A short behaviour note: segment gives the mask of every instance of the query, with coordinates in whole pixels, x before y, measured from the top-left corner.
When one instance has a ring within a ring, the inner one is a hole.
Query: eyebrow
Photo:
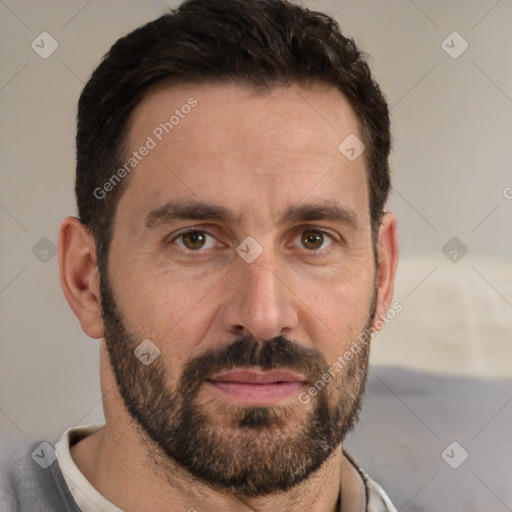
[[[176,220],[215,220],[227,223],[237,223],[240,217],[224,206],[195,201],[189,202],[178,202],[170,201],[147,214],[144,224],[147,228],[152,229],[172,222]],[[289,206],[282,215],[276,224],[307,222],[323,220],[342,223],[353,229],[357,229],[359,225],[359,215],[354,211],[343,207],[332,201],[320,201],[322,202]]]
[[[227,222],[236,222],[236,216],[223,206],[203,203],[204,202],[169,202],[147,214],[144,223],[147,228],[155,228],[161,225],[167,224],[175,220],[217,220]]]
[[[289,206],[278,223],[279,225],[288,222],[293,223],[317,221],[323,220],[336,222],[345,224],[354,229],[359,228],[359,215],[353,210],[343,207],[332,201],[322,201],[319,203],[315,203]]]

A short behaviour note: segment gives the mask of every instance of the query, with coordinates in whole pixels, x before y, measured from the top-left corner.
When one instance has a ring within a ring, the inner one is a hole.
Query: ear
[[[103,323],[101,317],[101,312],[99,286],[99,275],[96,257],[96,250],[93,236],[87,228],[75,217],[67,217],[62,222],[59,230],[58,249],[60,276],[61,284],[66,300],[78,319],[84,332],[90,337],[98,339],[103,337]]]
[[[382,217],[378,237],[378,271],[376,312],[373,321],[373,330],[378,331],[385,325],[384,321],[387,312],[390,307],[393,295],[396,270],[398,262],[399,252],[397,225],[396,216],[391,212],[386,212]]]

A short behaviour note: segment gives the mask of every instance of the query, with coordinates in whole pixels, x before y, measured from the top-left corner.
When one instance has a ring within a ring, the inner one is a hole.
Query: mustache
[[[297,342],[281,336],[262,341],[250,336],[244,336],[222,348],[210,349],[190,360],[184,367],[180,387],[184,393],[189,395],[197,392],[202,383],[222,371],[227,371],[235,369],[247,369],[257,366],[264,370],[268,370],[281,368],[298,372],[303,374],[309,382],[314,382],[329,369],[326,361],[319,351],[301,345]]]

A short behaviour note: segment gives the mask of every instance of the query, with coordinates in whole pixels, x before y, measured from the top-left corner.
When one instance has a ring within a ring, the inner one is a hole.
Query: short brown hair
[[[295,83],[321,82],[335,86],[346,96],[361,123],[368,166],[369,201],[374,243],[390,187],[389,165],[390,129],[388,107],[378,85],[373,79],[364,54],[360,52],[352,39],[344,36],[336,22],[329,16],[283,0],[188,0],[177,9],[137,29],[117,41],[105,56],[84,88],[78,105],[76,192],[79,218],[95,237],[100,265],[106,262],[117,204],[127,179],[101,200],[94,196],[94,190],[109,179],[122,164],[125,139],[131,114],[146,92],[156,84],[165,81],[172,83],[210,83],[234,81],[264,88]]]

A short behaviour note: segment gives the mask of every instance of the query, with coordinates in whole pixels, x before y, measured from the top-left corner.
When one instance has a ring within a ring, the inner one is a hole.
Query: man
[[[343,451],[342,442],[356,420],[367,372],[369,343],[362,333],[379,330],[391,302],[398,251],[395,217],[383,210],[389,190],[389,121],[386,103],[353,41],[344,37],[332,18],[280,0],[190,0],[174,11],[118,40],[95,71],[81,94],[78,111],[76,192],[79,218],[66,217],[59,232],[60,273],[64,295],[88,336],[100,339],[100,366],[105,424],[68,429],[53,451],[49,445],[32,444],[25,452],[12,453],[2,476],[3,510],[162,511],[395,511],[383,490]],[[358,350],[347,351],[359,339]],[[36,464],[38,456],[49,464]]]

